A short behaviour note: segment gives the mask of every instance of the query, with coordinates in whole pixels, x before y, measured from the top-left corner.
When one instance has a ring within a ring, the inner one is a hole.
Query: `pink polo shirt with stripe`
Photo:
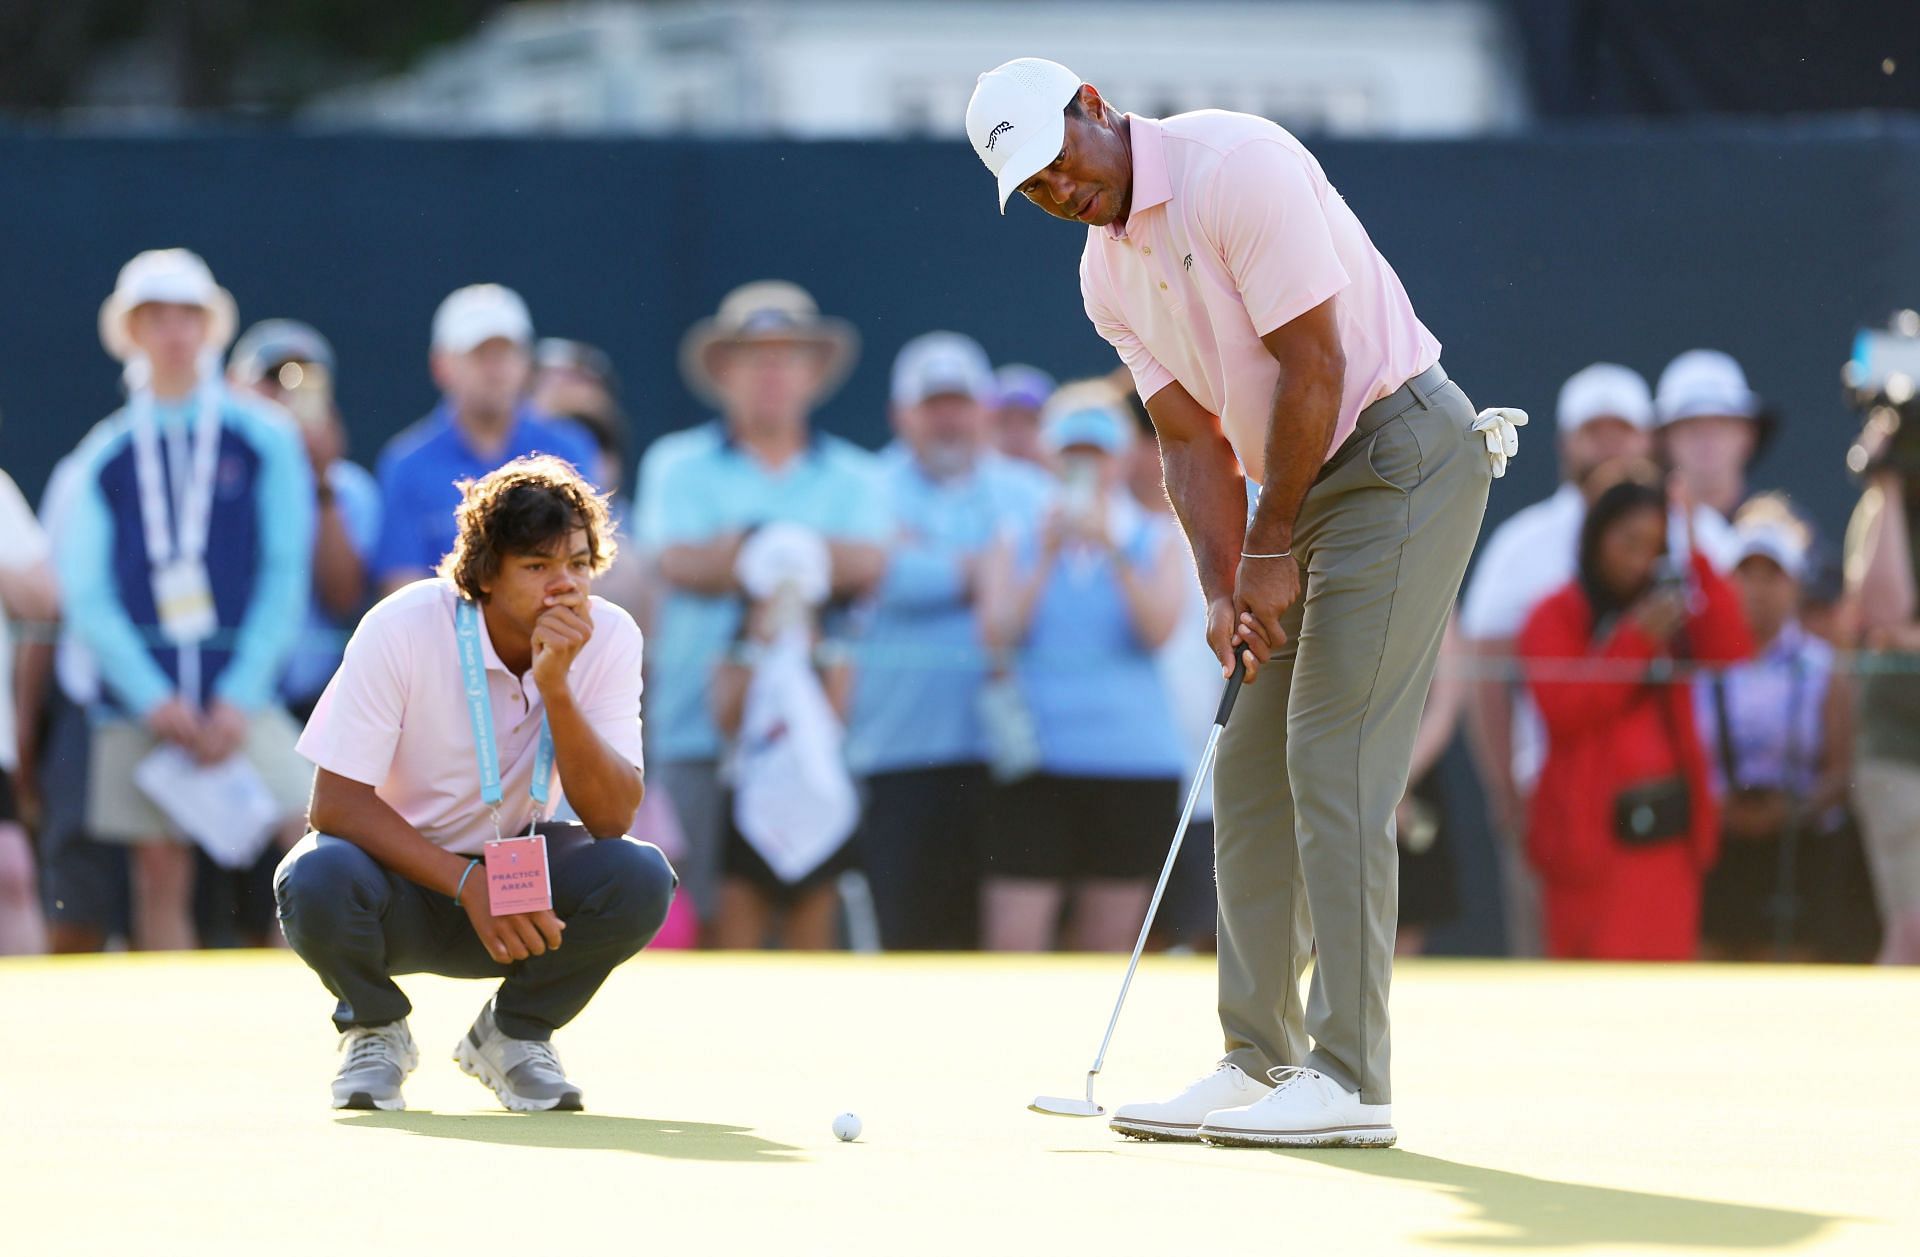
[[[1309,152],[1289,132],[1264,118],[1208,109],[1159,120],[1129,115],[1133,165],[1132,203],[1126,226],[1090,227],[1080,270],[1087,315],[1129,368],[1143,399],[1177,381],[1219,420],[1249,479],[1264,481],[1264,450],[1279,369],[1260,338],[1331,298],[1346,362],[1343,398],[1328,455],[1354,431],[1361,411],[1439,361],[1441,345],[1419,321],[1397,276]]]

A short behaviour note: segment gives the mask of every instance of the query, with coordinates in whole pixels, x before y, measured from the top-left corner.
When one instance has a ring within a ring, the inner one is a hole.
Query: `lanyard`
[[[498,750],[494,735],[492,712],[479,639],[479,613],[472,602],[462,597],[456,604],[455,615],[458,650],[481,783],[481,796],[491,816],[497,838],[501,835],[499,809],[503,796]],[[544,714],[530,789],[535,806],[529,833],[539,821],[549,798],[555,750]]]
[[[130,423],[146,550],[153,567],[162,568],[176,559],[197,560],[204,555],[209,526],[219,439],[219,389],[209,372],[203,370],[198,396],[198,411],[192,425],[193,447],[189,455],[187,430],[178,424],[167,429],[167,474],[162,473],[153,394],[143,378],[146,372],[130,364],[130,372],[137,383],[129,402]]]

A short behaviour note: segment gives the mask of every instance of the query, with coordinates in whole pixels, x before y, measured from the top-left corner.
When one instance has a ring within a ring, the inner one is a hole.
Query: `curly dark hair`
[[[464,597],[477,602],[485,597],[483,588],[497,575],[505,555],[552,554],[576,530],[586,530],[593,574],[605,572],[617,552],[606,496],[597,493],[570,463],[547,454],[517,458],[481,478],[458,482],[463,498],[456,510],[458,533],[453,549],[438,564],[437,575],[451,580]]]

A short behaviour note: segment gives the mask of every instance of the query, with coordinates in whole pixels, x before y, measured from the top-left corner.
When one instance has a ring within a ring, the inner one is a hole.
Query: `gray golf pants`
[[[1292,547],[1304,570],[1304,595],[1284,617],[1289,641],[1240,698],[1221,743],[1214,779],[1219,910],[1219,1010],[1229,1060],[1257,1078],[1277,1065],[1308,1065],[1360,1092],[1365,1103],[1390,1103],[1389,996],[1398,901],[1395,809],[1406,787],[1412,748],[1446,623],[1481,525],[1492,476],[1482,435],[1472,431],[1473,406],[1437,365],[1363,412],[1356,432],[1331,458],[1303,504]],[[1300,1000],[1300,978],[1317,947],[1318,961],[1305,1007]]]

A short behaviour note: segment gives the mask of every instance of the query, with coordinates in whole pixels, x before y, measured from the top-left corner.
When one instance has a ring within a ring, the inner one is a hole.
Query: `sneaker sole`
[[[389,1099],[376,1099],[367,1091],[354,1091],[344,1098],[335,1097],[332,1104],[334,1110],[376,1111],[402,1111],[407,1108],[403,1097],[397,1095]]]
[[[506,1079],[495,1070],[473,1048],[468,1038],[463,1035],[452,1058],[462,1071],[490,1088],[504,1107],[516,1112],[583,1111],[582,1094],[577,1091],[570,1091],[553,1100],[541,1100],[522,1096],[512,1090]]]
[[[1201,1132],[1198,1124],[1182,1124],[1160,1123],[1138,1119],[1126,1119],[1116,1118],[1109,1121],[1109,1129],[1128,1138],[1144,1141],[1196,1143],[1201,1142]]]
[[[1347,1147],[1386,1148],[1397,1142],[1397,1131],[1391,1126],[1342,1127],[1308,1131],[1269,1131],[1203,1126],[1200,1131],[1200,1138],[1205,1144],[1227,1147],[1302,1147],[1306,1148]]]

